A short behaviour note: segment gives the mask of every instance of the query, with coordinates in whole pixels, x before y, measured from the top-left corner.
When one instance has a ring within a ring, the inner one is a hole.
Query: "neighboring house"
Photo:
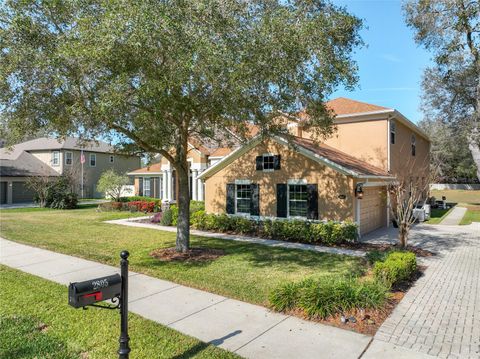
[[[312,141],[310,133],[302,128],[302,119],[287,124],[295,137],[293,141],[295,146],[289,146],[285,139],[277,136],[263,142],[259,136],[255,137],[246,144],[232,152],[201,173],[197,178],[205,182],[205,197],[206,211],[213,213],[227,213],[233,215],[320,220],[356,221],[361,235],[390,224],[387,185],[395,181],[414,181],[420,185],[428,180],[430,143],[428,137],[415,125],[396,110],[343,98],[328,101],[327,106],[336,113],[337,133],[320,145]]]
[[[83,171],[83,198],[100,198],[103,194],[96,191],[96,185],[102,173],[106,170],[112,168],[119,173],[125,173],[139,167],[141,162],[139,156],[125,155],[115,152],[113,147],[102,141],[81,143],[75,138],[69,137],[64,140],[43,137],[18,144],[10,148],[0,148],[0,198],[2,204],[11,203],[32,202],[33,194],[25,184],[28,177],[35,176],[57,176],[68,173],[74,178],[78,193],[80,197],[82,193],[81,185]],[[82,167],[81,158],[82,150],[85,160]]]

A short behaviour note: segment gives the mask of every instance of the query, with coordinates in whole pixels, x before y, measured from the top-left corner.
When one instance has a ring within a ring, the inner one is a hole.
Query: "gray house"
[[[96,198],[103,195],[96,191],[96,185],[100,176],[105,170],[113,168],[117,173],[125,173],[140,167],[141,161],[139,156],[126,155],[115,152],[114,148],[105,142],[81,142],[76,138],[69,137],[64,140],[43,137],[18,144],[10,148],[0,148],[0,204],[31,202],[33,198],[33,194],[25,184],[28,177],[35,176],[47,176],[51,177],[69,174],[74,178],[78,195],[82,196],[82,174],[83,176],[83,198]]]

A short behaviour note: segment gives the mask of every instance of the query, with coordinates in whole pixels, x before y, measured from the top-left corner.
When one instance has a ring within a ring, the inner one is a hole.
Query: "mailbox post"
[[[120,346],[118,351],[119,359],[128,359],[130,351],[129,343],[128,328],[128,262],[129,251],[122,251],[120,255],[121,259],[120,263],[121,271],[122,284],[120,301],[121,321],[121,331],[119,341]]]
[[[106,309],[120,309],[120,313],[121,321],[120,326],[119,349],[118,348],[119,359],[128,359],[131,350],[129,346],[128,325],[128,263],[129,252],[125,250],[120,253],[121,261],[120,260],[121,273],[104,277],[97,278],[82,282],[70,283],[68,291],[68,303],[75,308],[82,308],[86,309],[87,305]],[[98,305],[96,303],[110,299],[115,305]]]

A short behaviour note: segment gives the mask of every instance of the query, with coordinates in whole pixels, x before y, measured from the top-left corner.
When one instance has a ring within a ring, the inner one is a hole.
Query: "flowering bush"
[[[130,210],[131,211],[135,211],[146,212],[144,213],[150,212],[148,213],[154,212],[155,206],[155,202],[139,201],[130,201],[132,202],[127,202],[127,206]]]

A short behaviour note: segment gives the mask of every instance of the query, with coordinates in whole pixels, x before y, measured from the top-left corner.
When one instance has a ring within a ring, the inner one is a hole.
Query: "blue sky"
[[[401,8],[401,2],[384,0],[371,1],[361,0],[334,0],[335,4],[345,6],[349,12],[364,20],[366,28],[361,31],[361,35],[367,46],[360,50],[354,55],[359,67],[359,85],[354,92],[346,91],[342,88],[335,92],[332,97],[347,97],[357,100],[397,109],[412,121],[417,122],[423,117],[419,108],[421,96],[421,82],[423,70],[430,65],[431,54],[416,44],[413,38],[413,32],[406,26]]]

